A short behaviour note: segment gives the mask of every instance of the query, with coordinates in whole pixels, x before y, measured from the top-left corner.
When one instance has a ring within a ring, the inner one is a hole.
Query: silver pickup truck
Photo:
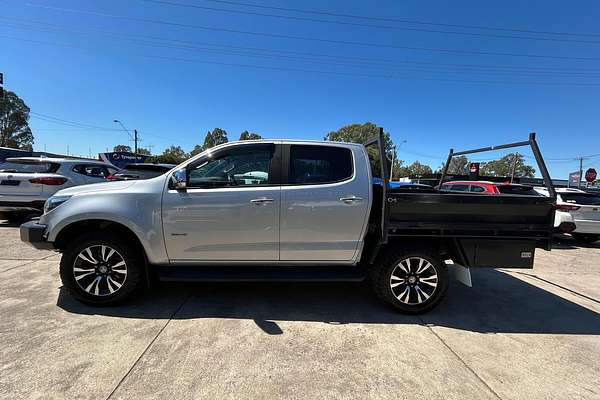
[[[402,312],[417,313],[429,310],[443,298],[448,285],[447,259],[466,267],[509,267],[532,268],[535,248],[550,249],[555,199],[541,196],[484,196],[466,193],[446,193],[422,186],[389,189],[385,172],[383,134],[364,144],[276,140],[234,142],[215,147],[196,156],[163,175],[149,180],[113,182],[70,188],[57,193],[47,201],[41,219],[21,225],[21,239],[37,248],[61,251],[60,275],[64,286],[80,301],[99,305],[117,303],[129,297],[156,277],[162,280],[358,280],[369,279],[380,298]]]

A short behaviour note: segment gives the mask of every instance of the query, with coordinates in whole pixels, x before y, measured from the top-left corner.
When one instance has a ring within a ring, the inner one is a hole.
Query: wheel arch
[[[151,284],[148,265],[148,256],[145,248],[141,240],[133,230],[122,223],[104,219],[88,219],[73,222],[63,227],[56,235],[53,243],[55,248],[61,251],[65,249],[76,238],[88,233],[93,232],[111,234],[115,235],[122,239],[127,243],[133,246],[137,252],[142,255],[143,263],[143,268],[147,285]]]

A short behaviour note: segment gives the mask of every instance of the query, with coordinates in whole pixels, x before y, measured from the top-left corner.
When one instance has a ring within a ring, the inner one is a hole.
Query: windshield
[[[6,162],[1,164],[0,165],[0,172],[21,173],[52,173],[57,171],[59,167],[59,164],[47,162]]]

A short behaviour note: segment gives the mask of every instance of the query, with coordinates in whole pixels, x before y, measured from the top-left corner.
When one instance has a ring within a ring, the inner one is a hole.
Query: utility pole
[[[513,183],[516,170],[516,166],[518,158],[518,153],[514,153],[514,156],[511,168],[511,176],[510,183]]]
[[[579,178],[577,186],[579,189],[581,185],[581,181],[583,172],[583,159],[585,158],[580,156],[579,159],[580,163],[579,170]]]

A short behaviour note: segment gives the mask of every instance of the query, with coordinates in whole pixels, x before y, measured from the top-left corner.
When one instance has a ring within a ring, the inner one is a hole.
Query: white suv
[[[43,209],[45,201],[60,189],[87,184],[104,182],[107,176],[117,171],[115,168],[103,162],[92,160],[36,157],[19,157],[17,158],[7,158],[5,163],[0,164],[0,219],[7,219],[11,221],[18,221],[29,215],[40,214]]]
[[[557,188],[557,211],[567,212],[572,216],[576,226],[575,230],[571,234],[577,240],[582,242],[591,243],[600,239],[600,195],[596,194],[588,193],[582,190],[569,188]],[[537,192],[547,195],[547,190],[540,188],[536,188]]]

